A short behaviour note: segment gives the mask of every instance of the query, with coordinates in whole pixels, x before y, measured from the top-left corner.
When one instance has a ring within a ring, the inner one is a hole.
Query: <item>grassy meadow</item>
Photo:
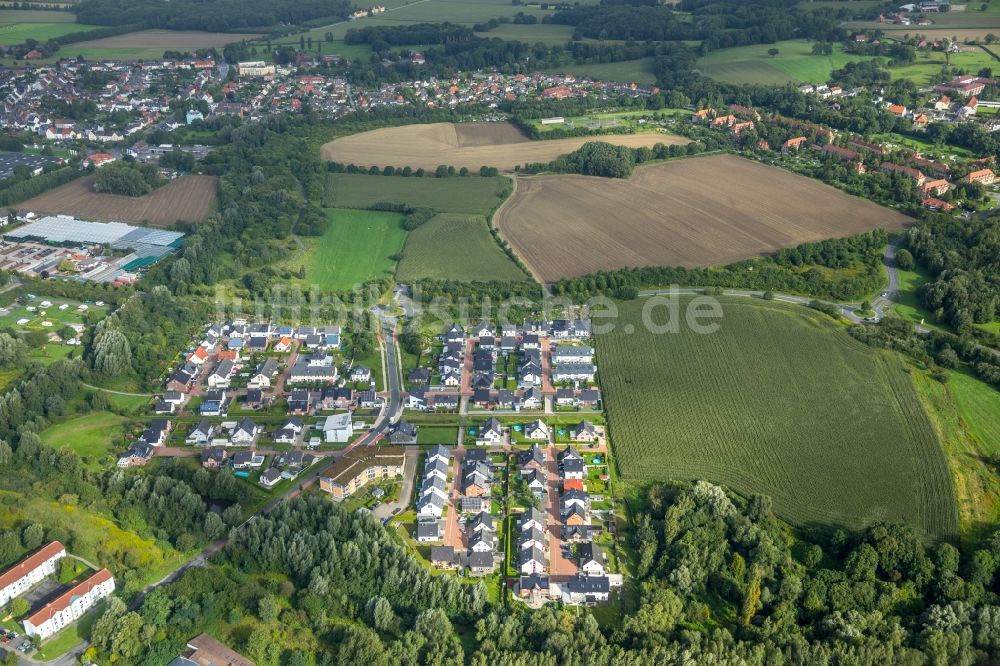
[[[484,217],[445,213],[436,216],[426,223],[409,233],[396,274],[398,280],[404,282],[425,278],[467,281],[512,280],[517,281],[524,280],[528,277],[499,246],[491,234]]]
[[[637,59],[611,63],[571,64],[548,72],[558,74],[572,74],[579,77],[586,77],[596,80],[607,80],[631,83],[646,84],[652,84],[657,81],[652,67],[653,57]]]
[[[492,211],[502,200],[501,195],[508,190],[506,177],[435,178],[431,177],[374,176],[362,174],[335,173],[328,176],[324,205],[343,208],[369,208],[379,203],[388,202],[400,204],[410,207],[424,207],[443,212],[485,215]]]
[[[303,238],[304,252],[286,262],[293,271],[303,265],[306,269],[306,281],[324,290],[345,290],[370,280],[385,277],[391,277],[395,266],[394,256],[399,253],[407,234],[401,226],[403,216],[397,213],[331,208],[326,210],[330,221],[325,233],[319,238]]]
[[[708,479],[744,493],[772,496],[776,513],[796,526],[859,527],[877,521],[904,521],[934,536],[955,536],[959,526],[948,462],[900,357],[861,346],[825,316],[782,304],[724,300],[721,327],[715,334],[697,335],[682,324],[679,332],[655,336],[642,325],[643,300],[622,304],[614,332],[598,336],[597,347],[611,436],[622,478],[627,481]]]
[[[103,459],[118,452],[117,448],[122,448],[121,438],[127,418],[108,412],[93,412],[50,427],[39,433],[43,443],[58,450],[69,448],[77,454],[88,468],[97,469],[104,469]]]
[[[811,50],[814,42],[802,39],[716,50],[699,59],[696,65],[704,75],[726,83],[784,84],[789,82],[820,83],[827,81],[832,70],[841,68],[849,62],[868,59],[864,57],[845,53],[837,43],[831,56],[812,55]],[[770,48],[778,48],[779,54],[772,57],[767,53]]]

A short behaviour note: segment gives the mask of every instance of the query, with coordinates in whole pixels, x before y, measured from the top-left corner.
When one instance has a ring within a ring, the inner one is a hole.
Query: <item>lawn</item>
[[[769,495],[779,516],[798,526],[859,528],[876,521],[904,521],[932,535],[953,536],[958,532],[956,504],[947,459],[899,356],[860,345],[830,319],[806,309],[781,304],[723,299],[719,331],[701,336],[682,323],[679,332],[655,335],[642,324],[643,300],[622,303],[614,331],[596,338],[611,439],[622,478],[627,481],[682,480],[704,479],[727,486],[740,493]],[[663,308],[654,313],[654,321],[663,322]],[[680,300],[682,310],[691,299]]]
[[[442,444],[452,446],[457,443],[458,430],[457,426],[437,426],[419,425],[417,433],[417,444],[426,445]]]
[[[47,297],[40,297],[29,301],[24,305],[15,304],[0,311],[0,328],[9,328],[19,331],[34,331],[57,332],[65,326],[70,325],[80,326],[84,324],[84,312],[77,309],[81,304],[77,301]],[[90,303],[87,307],[90,312],[98,311],[106,313],[106,307],[99,308]],[[52,304],[45,307],[40,306],[42,302],[48,302]],[[60,309],[63,304],[69,307]],[[17,323],[23,320],[28,320],[21,324]],[[29,307],[34,309],[29,312]]]
[[[932,279],[918,266],[912,270],[898,270],[900,286],[895,301],[894,312],[902,318],[915,323],[925,322],[932,319],[931,313],[926,310],[919,301],[918,289]]]
[[[440,214],[410,233],[404,248],[396,275],[398,280],[405,282],[426,278],[431,279],[470,281],[521,281],[528,277],[501,248],[493,237],[483,217],[452,214]]]
[[[61,656],[84,640],[89,639],[93,627],[106,609],[106,602],[101,602],[96,606],[88,611],[73,624],[51,638],[45,641],[33,657],[36,661],[49,661]]]
[[[325,233],[320,238],[302,238],[305,248],[304,254],[285,262],[295,271],[301,266],[306,266],[306,280],[324,290],[346,290],[365,282],[381,278],[391,277],[395,264],[393,257],[399,254],[407,234],[401,226],[403,216],[398,213],[365,211],[331,208],[326,210],[330,221]]]
[[[835,45],[831,56],[813,55],[811,51],[814,42],[805,39],[782,41],[775,43],[736,47],[713,51],[697,61],[697,66],[704,75],[726,83],[784,84],[790,82],[822,83],[827,81],[832,70],[841,68],[848,62],[868,59],[864,57],[844,53],[839,43]],[[767,52],[772,48],[778,49],[778,55],[771,57]]]
[[[499,205],[510,189],[507,177],[466,177],[441,178],[427,177],[377,176],[358,174],[337,173],[328,176],[324,205],[346,208],[369,208],[379,203],[390,202],[416,208],[431,208],[440,212],[486,215]]]
[[[70,448],[84,461],[87,467],[94,469],[104,468],[101,462],[106,456],[116,452],[116,448],[123,448],[121,438],[127,419],[109,412],[93,412],[47,428],[39,434],[44,443],[57,449]]]

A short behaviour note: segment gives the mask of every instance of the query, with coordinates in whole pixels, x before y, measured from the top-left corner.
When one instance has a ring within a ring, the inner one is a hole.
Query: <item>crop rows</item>
[[[612,441],[623,478],[638,480],[711,480],[745,494],[770,495],[777,513],[794,524],[857,527],[879,520],[904,521],[937,535],[953,535],[957,528],[957,513],[947,461],[910,379],[895,356],[865,348],[819,315],[778,304],[726,302],[719,332],[701,336],[683,327],[678,334],[652,335],[641,324],[641,301],[624,304],[614,332],[598,337],[598,352]],[[635,327],[635,334],[625,334],[625,323]]]

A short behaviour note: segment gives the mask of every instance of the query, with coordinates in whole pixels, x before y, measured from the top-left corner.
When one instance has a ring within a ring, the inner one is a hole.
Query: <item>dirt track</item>
[[[17,205],[18,210],[39,213],[72,215],[84,219],[141,223],[145,222],[155,226],[169,226],[175,223],[178,219],[191,222],[201,222],[212,209],[216,200],[217,180],[215,176],[186,176],[173,181],[147,195],[140,197],[132,197],[98,193],[93,192],[93,176],[76,180]]]
[[[565,175],[520,178],[513,198],[499,210],[494,220],[503,235],[541,281],[549,282],[605,270],[643,266],[708,266],[730,263],[806,242],[851,235],[879,227],[894,231],[914,222],[902,214],[855,197],[808,178],[733,156],[715,156],[674,161],[640,168],[629,181]]]
[[[320,155],[326,160],[369,166],[391,166],[433,169],[442,164],[476,170],[483,166],[491,166],[506,171],[529,162],[547,162],[574,151],[586,142],[596,140],[633,147],[687,143],[689,139],[661,133],[648,133],[531,141],[510,123],[470,123],[464,124],[436,123],[385,128],[339,138],[322,146]]]

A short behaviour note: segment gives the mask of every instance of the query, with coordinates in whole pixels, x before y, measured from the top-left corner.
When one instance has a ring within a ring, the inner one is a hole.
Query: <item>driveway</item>
[[[419,456],[410,453],[412,448],[417,455],[416,447],[407,447],[407,455],[404,461],[403,477],[399,497],[396,501],[383,503],[374,509],[371,514],[377,519],[381,521],[391,517],[396,510],[403,511],[408,507],[413,494]]]

